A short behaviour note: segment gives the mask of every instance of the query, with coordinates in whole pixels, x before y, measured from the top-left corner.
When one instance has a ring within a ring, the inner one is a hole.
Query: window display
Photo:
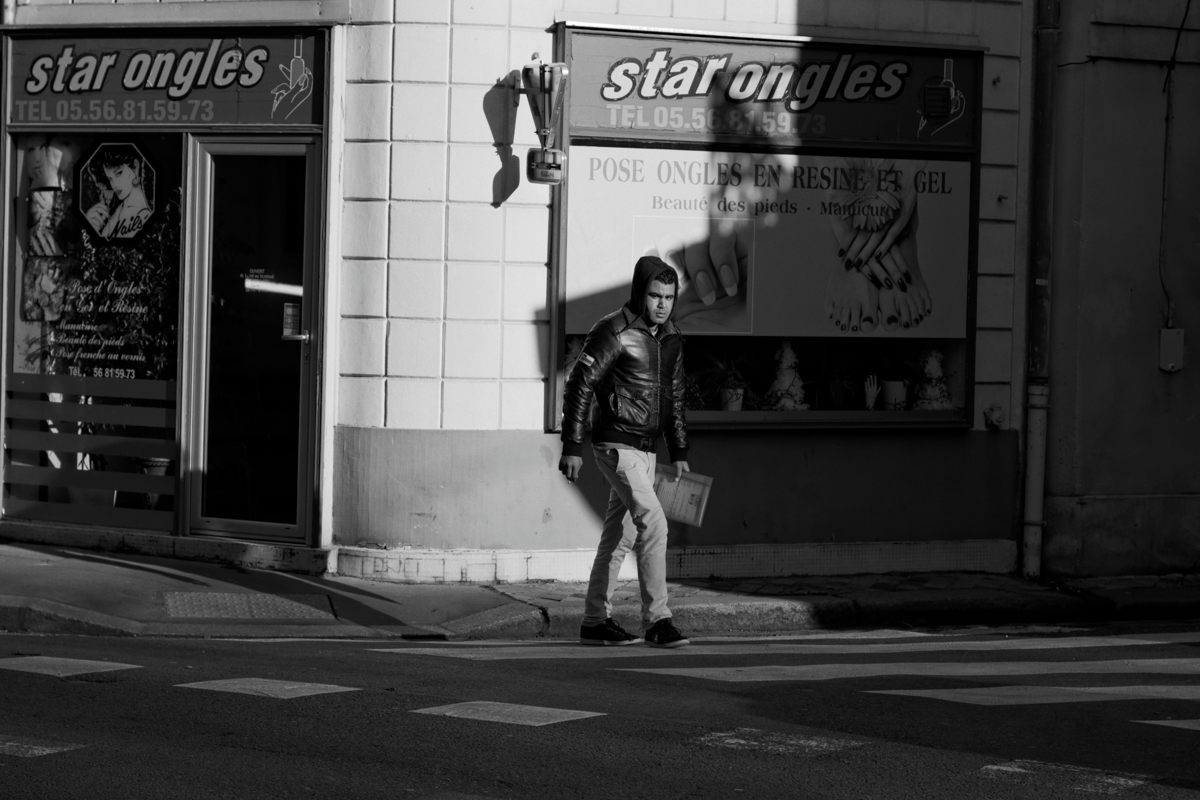
[[[641,255],[656,254],[674,267],[681,281],[673,319],[687,337],[689,422],[716,424],[964,424],[969,417],[976,214],[978,55],[815,43],[765,43],[682,36],[634,36],[570,30],[567,42],[573,65],[568,131],[571,137],[559,278],[564,372],[593,321],[619,307],[632,263]]]

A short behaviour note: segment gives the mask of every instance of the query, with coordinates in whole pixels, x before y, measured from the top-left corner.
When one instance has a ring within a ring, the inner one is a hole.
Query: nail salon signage
[[[209,37],[81,37],[42,39],[13,38],[10,43],[10,97],[7,111],[9,127],[46,129],[60,127],[80,128],[124,126],[189,127],[224,125],[320,125],[323,41],[317,33],[239,35],[234,31],[221,31]]]
[[[698,142],[748,142],[777,145],[805,145],[837,142],[924,143],[972,147],[976,138],[974,106],[979,102],[979,54],[968,51],[925,51],[872,45],[822,42],[759,42],[688,37],[653,37],[576,34],[571,39],[572,100],[568,121],[571,136]]]

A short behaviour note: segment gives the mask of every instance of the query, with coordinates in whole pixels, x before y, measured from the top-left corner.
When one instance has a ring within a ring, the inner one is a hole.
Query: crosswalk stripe
[[[1071,674],[1118,674],[1137,673],[1160,674],[1200,674],[1200,659],[1134,659],[1128,660],[1074,662],[985,662],[963,663],[928,662],[860,664],[774,665],[758,666],[701,668],[614,668],[614,670],[680,676],[730,682],[802,681],[914,675],[936,677],[981,677],[985,678],[1020,675]]]
[[[1200,719],[1193,719],[1189,720],[1134,720],[1134,722],[1146,724],[1158,725],[1183,729],[1200,731]]]
[[[46,741],[22,737],[0,736],[0,755],[4,755],[29,758],[41,756],[83,748],[86,745]]]
[[[862,746],[864,742],[829,737],[768,732],[752,728],[740,728],[727,732],[712,732],[701,736],[696,740],[698,744],[737,750],[748,750],[758,752],[767,752],[782,755],[819,755]]]
[[[486,701],[470,701],[459,703],[415,710],[411,713],[435,715],[530,726],[541,726],[591,717],[606,716],[602,713]]]
[[[177,688],[189,688],[247,694],[282,699],[289,699],[313,695],[357,691],[361,689],[325,684],[286,681],[257,678],[237,678],[190,683],[177,685]]]
[[[885,654],[919,652],[951,652],[1045,650],[1145,646],[1177,643],[1178,639],[1167,640],[1154,637],[1079,637],[1062,639],[1033,638],[974,641],[932,641],[862,644],[824,644],[768,643],[717,645],[694,645],[668,654],[659,649],[634,646],[598,648],[584,648],[573,642],[547,645],[506,645],[414,647],[370,648],[378,652],[449,657],[470,660],[559,659],[563,660],[582,659],[696,655],[700,656]],[[1200,641],[1200,634],[1194,634],[1194,641]]]
[[[1118,701],[1150,699],[1200,701],[1200,685],[1164,686],[1133,686],[1065,687],[1030,685],[1012,686],[974,687],[957,689],[871,690],[865,693],[928,698],[975,705],[996,706]]]
[[[58,677],[66,677],[84,674],[142,668],[138,665],[90,660],[37,656],[0,659],[0,669],[50,675]]]
[[[1054,794],[1052,789],[1067,789],[1086,794],[1114,794],[1146,784],[1151,779],[1147,775],[1123,773],[1064,764],[1059,764],[1022,759],[984,766],[980,771],[983,776],[1008,783],[1019,783],[1036,788],[1038,792],[1026,796],[1046,797]]]

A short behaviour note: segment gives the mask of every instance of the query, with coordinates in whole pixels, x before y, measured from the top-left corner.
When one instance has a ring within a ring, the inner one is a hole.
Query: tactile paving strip
[[[321,594],[300,594],[278,595],[253,593],[186,592],[164,592],[167,617],[176,618],[233,619],[298,619],[331,620],[335,619],[328,596]]]

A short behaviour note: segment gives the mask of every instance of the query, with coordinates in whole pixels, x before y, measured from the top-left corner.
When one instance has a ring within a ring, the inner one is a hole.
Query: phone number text
[[[823,135],[826,131],[826,120],[823,114],[792,113],[785,111],[766,111],[756,108],[692,108],[688,110],[681,106],[647,106],[635,104],[606,104],[609,114],[608,127],[626,129],[660,129],[684,132],[729,133],[764,135]]]
[[[169,101],[165,100],[100,100],[65,99],[57,101],[43,100],[18,100],[13,103],[13,122],[183,122],[192,121],[211,122],[214,117],[214,103],[210,100]]]

